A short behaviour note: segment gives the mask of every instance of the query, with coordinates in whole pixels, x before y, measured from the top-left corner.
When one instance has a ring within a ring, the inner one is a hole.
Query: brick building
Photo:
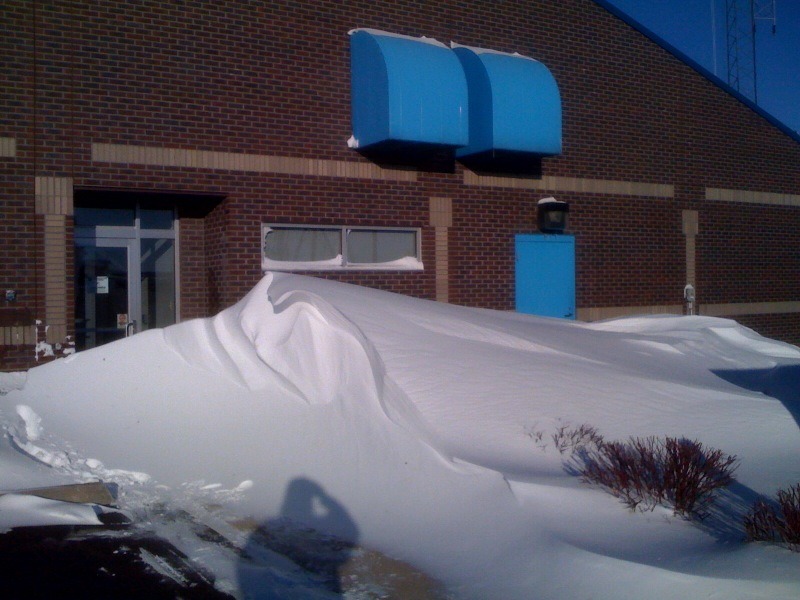
[[[74,346],[88,347],[146,328],[213,314],[241,298],[270,266],[458,304],[513,311],[525,286],[536,300],[553,288],[575,298],[563,315],[589,320],[636,313],[685,312],[684,286],[693,285],[699,314],[730,316],[768,336],[800,343],[800,137],[601,0],[399,0],[231,1],[6,0],[3,4],[2,87],[0,110],[0,370],[24,369]],[[570,206],[567,235],[542,235],[536,222],[540,199],[551,197]],[[563,240],[568,260],[557,273],[536,270]],[[531,273],[518,270],[526,242],[545,242],[532,247]],[[467,153],[488,125],[488,145]]]

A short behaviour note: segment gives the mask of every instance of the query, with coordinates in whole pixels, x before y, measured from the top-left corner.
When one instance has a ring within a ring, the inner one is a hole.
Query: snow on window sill
[[[343,263],[341,256],[333,259],[317,261],[278,261],[266,258],[262,259],[262,271],[298,271],[302,270],[313,271],[360,271],[375,270],[398,271],[424,271],[423,263],[415,257],[406,257],[392,261],[377,263]]]

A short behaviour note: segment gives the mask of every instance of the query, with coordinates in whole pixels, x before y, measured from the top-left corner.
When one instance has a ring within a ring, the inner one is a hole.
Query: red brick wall
[[[698,297],[699,303],[800,300],[797,280],[800,208],[746,205],[705,201],[705,186],[800,194],[800,144],[591,0],[441,0],[340,0],[241,2],[146,0],[141,2],[49,0],[34,3],[10,0],[4,4],[3,72],[11,83],[0,97],[0,135],[17,139],[17,158],[0,158],[0,185],[3,239],[0,286],[14,285],[39,313],[43,303],[32,300],[42,283],[33,260],[41,245],[33,233],[33,175],[72,177],[75,188],[130,189],[219,194],[224,200],[204,218],[183,215],[180,234],[181,316],[189,318],[210,314],[237,301],[260,277],[260,223],[275,222],[423,227],[423,260],[428,268],[422,273],[363,272],[319,275],[428,298],[434,297],[433,232],[428,225],[428,200],[432,195],[453,198],[453,226],[450,230],[451,302],[502,309],[513,309],[513,234],[535,231],[535,202],[550,193],[571,203],[571,230],[577,238],[578,306],[587,307],[678,303],[686,280],[681,210],[699,210]],[[563,102],[564,154],[543,160],[543,175],[674,184],[675,199],[531,191],[463,185],[463,168],[456,163],[452,172],[420,172],[414,183],[92,163],[91,143],[129,144],[365,162],[345,144],[350,132],[348,29],[367,27],[529,55],[548,65],[559,85]],[[768,316],[757,319],[763,329],[800,342],[796,319]]]
[[[40,7],[39,48],[48,65],[40,69],[39,85],[59,88],[55,98],[39,98],[43,120],[51,129],[45,137],[62,141],[61,153],[79,137],[86,142],[130,143],[353,160],[358,160],[344,143],[349,136],[349,44],[346,32],[353,27],[375,27],[412,35],[423,35],[531,55],[547,64],[559,83],[564,106],[564,155],[545,161],[547,174],[686,184],[705,172],[720,187],[797,188],[799,177],[786,171],[798,154],[798,145],[684,64],[590,0],[485,2],[337,1],[249,3],[196,2],[190,5],[157,1],[131,3],[103,0],[88,5],[78,1],[52,0]],[[77,160],[85,160],[88,147],[74,148]],[[74,101],[73,112],[62,103]],[[63,155],[54,157],[63,169]]]
[[[678,304],[682,301],[683,288],[686,283],[685,254],[685,239],[682,233],[682,213],[677,203],[661,199],[607,196],[596,196],[587,200],[578,200],[570,204],[570,218],[576,231],[576,275],[578,306],[610,306]]]
[[[797,208],[776,206],[767,210],[752,204],[708,202],[700,217],[698,277],[704,291],[704,301],[709,303],[770,302],[800,298],[800,231],[798,227]]]
[[[0,219],[0,293],[0,306],[21,307],[33,310],[36,306],[36,271],[37,245],[35,239],[35,220],[32,189],[34,180],[25,174],[19,158],[0,158],[0,200],[2,208]],[[4,298],[6,289],[16,290],[17,300],[13,303],[6,303]]]
[[[205,292],[207,267],[205,241],[205,229],[203,219],[195,217],[183,217],[179,216],[179,237],[178,241],[179,257],[179,276],[180,316],[181,320],[203,317],[208,316],[208,298]]]
[[[0,86],[0,136],[16,139],[16,157],[0,157],[0,308],[27,309],[34,315],[37,311],[37,248],[34,212],[32,151],[29,134],[32,112],[32,3],[21,0],[11,0],[3,4],[0,30],[2,37],[0,44],[0,67],[2,74]],[[6,365],[10,368],[20,368],[33,357],[33,348],[7,347],[0,346],[0,365]],[[16,291],[17,299],[12,303],[5,302],[5,289]]]
[[[698,288],[703,290],[702,303],[747,303],[776,302],[800,299],[800,224],[797,207],[775,206],[766,210],[761,206],[751,204],[723,202],[706,202],[700,217],[700,233],[697,239],[698,249]],[[776,315],[755,315],[737,316],[736,320],[768,336],[800,345],[800,312]]]
[[[30,346],[0,346],[0,370],[9,372],[26,370],[36,364],[34,356],[34,349]]]

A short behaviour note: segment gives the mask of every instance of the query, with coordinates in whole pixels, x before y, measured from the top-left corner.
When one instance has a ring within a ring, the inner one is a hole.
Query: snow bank
[[[31,370],[23,386],[18,380],[0,400],[0,418],[7,434],[0,450],[0,488],[13,489],[26,481],[106,479],[120,483],[120,503],[167,533],[175,526],[158,516],[181,509],[225,531],[243,548],[248,536],[231,523],[300,523],[410,562],[442,580],[457,598],[678,598],[711,595],[732,598],[796,598],[800,592],[798,557],[781,549],[743,544],[737,522],[749,500],[800,480],[800,349],[761,337],[731,321],[701,317],[651,317],[586,324],[445,305],[327,281],[285,274],[269,274],[239,303],[216,316],[155,330]],[[738,481],[702,528],[663,512],[630,514],[615,499],[568,476],[549,436],[561,425],[590,423],[610,438],[632,435],[686,435],[741,457]],[[242,596],[258,587],[258,573],[232,554],[211,565],[226,588]]]

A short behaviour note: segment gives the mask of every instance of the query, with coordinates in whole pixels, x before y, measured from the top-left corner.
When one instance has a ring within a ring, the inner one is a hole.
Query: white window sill
[[[376,270],[387,271],[423,271],[424,267],[422,262],[413,257],[407,257],[390,262],[376,263],[354,263],[342,264],[341,257],[333,259],[321,261],[298,262],[286,261],[278,261],[267,259],[262,260],[262,271],[372,271]]]

